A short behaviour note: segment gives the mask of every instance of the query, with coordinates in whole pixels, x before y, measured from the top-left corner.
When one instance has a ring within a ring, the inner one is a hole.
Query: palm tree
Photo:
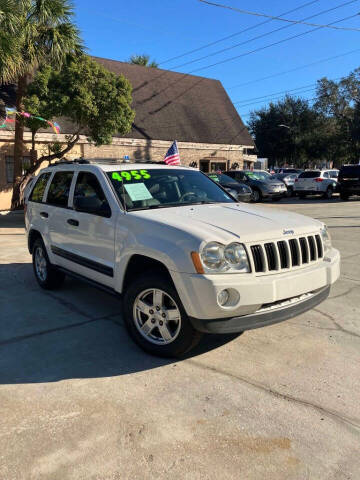
[[[23,110],[23,98],[25,94],[28,78],[40,65],[49,64],[59,69],[68,55],[79,55],[82,51],[82,44],[77,27],[72,23],[73,15],[73,7],[69,0],[0,0],[0,29],[2,33],[0,39],[0,80],[17,84],[16,108],[19,112]],[[23,153],[23,123],[20,119],[15,125],[14,164],[14,188],[12,204],[13,208],[17,206],[18,194],[17,182],[21,174],[21,160]]]
[[[145,54],[141,54],[143,55],[132,55],[128,61],[128,63],[144,66],[149,67],[156,68],[158,67],[158,63],[154,61],[150,61],[150,56]]]

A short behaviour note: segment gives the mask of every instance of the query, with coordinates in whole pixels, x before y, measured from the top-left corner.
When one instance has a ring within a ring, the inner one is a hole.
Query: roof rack
[[[82,158],[78,158],[80,159],[68,160],[61,159],[58,161],[48,165],[48,169],[50,167],[60,166],[58,165],[75,164],[73,163],[82,164],[87,164],[91,163],[87,160]]]

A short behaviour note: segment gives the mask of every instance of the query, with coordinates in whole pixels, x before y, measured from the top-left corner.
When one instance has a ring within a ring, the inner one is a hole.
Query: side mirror
[[[111,216],[111,210],[108,204],[102,202],[96,197],[83,197],[79,196],[74,198],[73,206],[75,210],[80,212],[92,214],[108,218],[112,217]]]

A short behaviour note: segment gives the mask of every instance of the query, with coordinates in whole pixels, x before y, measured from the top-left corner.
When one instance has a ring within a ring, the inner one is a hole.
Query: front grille
[[[256,272],[265,272],[280,271],[286,269],[294,268],[309,264],[323,258],[323,245],[320,235],[310,235],[297,238],[292,238],[288,240],[280,240],[276,242],[272,242],[261,244],[251,245],[250,249],[255,271]]]
[[[253,258],[256,273],[257,272],[263,272],[264,270],[264,262],[262,250],[262,246],[260,245],[253,245],[255,246],[251,246],[251,250]]]

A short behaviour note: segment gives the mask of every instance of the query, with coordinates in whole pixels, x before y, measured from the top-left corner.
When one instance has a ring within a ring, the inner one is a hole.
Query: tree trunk
[[[24,131],[24,127],[22,119],[15,116],[16,121],[15,124],[15,131],[14,154],[14,177],[13,192],[11,206],[12,210],[20,207],[20,188],[22,172],[22,161],[24,145],[23,139]],[[27,77],[24,75],[18,79],[16,97],[16,111],[23,111],[23,98],[25,94],[26,90]]]

